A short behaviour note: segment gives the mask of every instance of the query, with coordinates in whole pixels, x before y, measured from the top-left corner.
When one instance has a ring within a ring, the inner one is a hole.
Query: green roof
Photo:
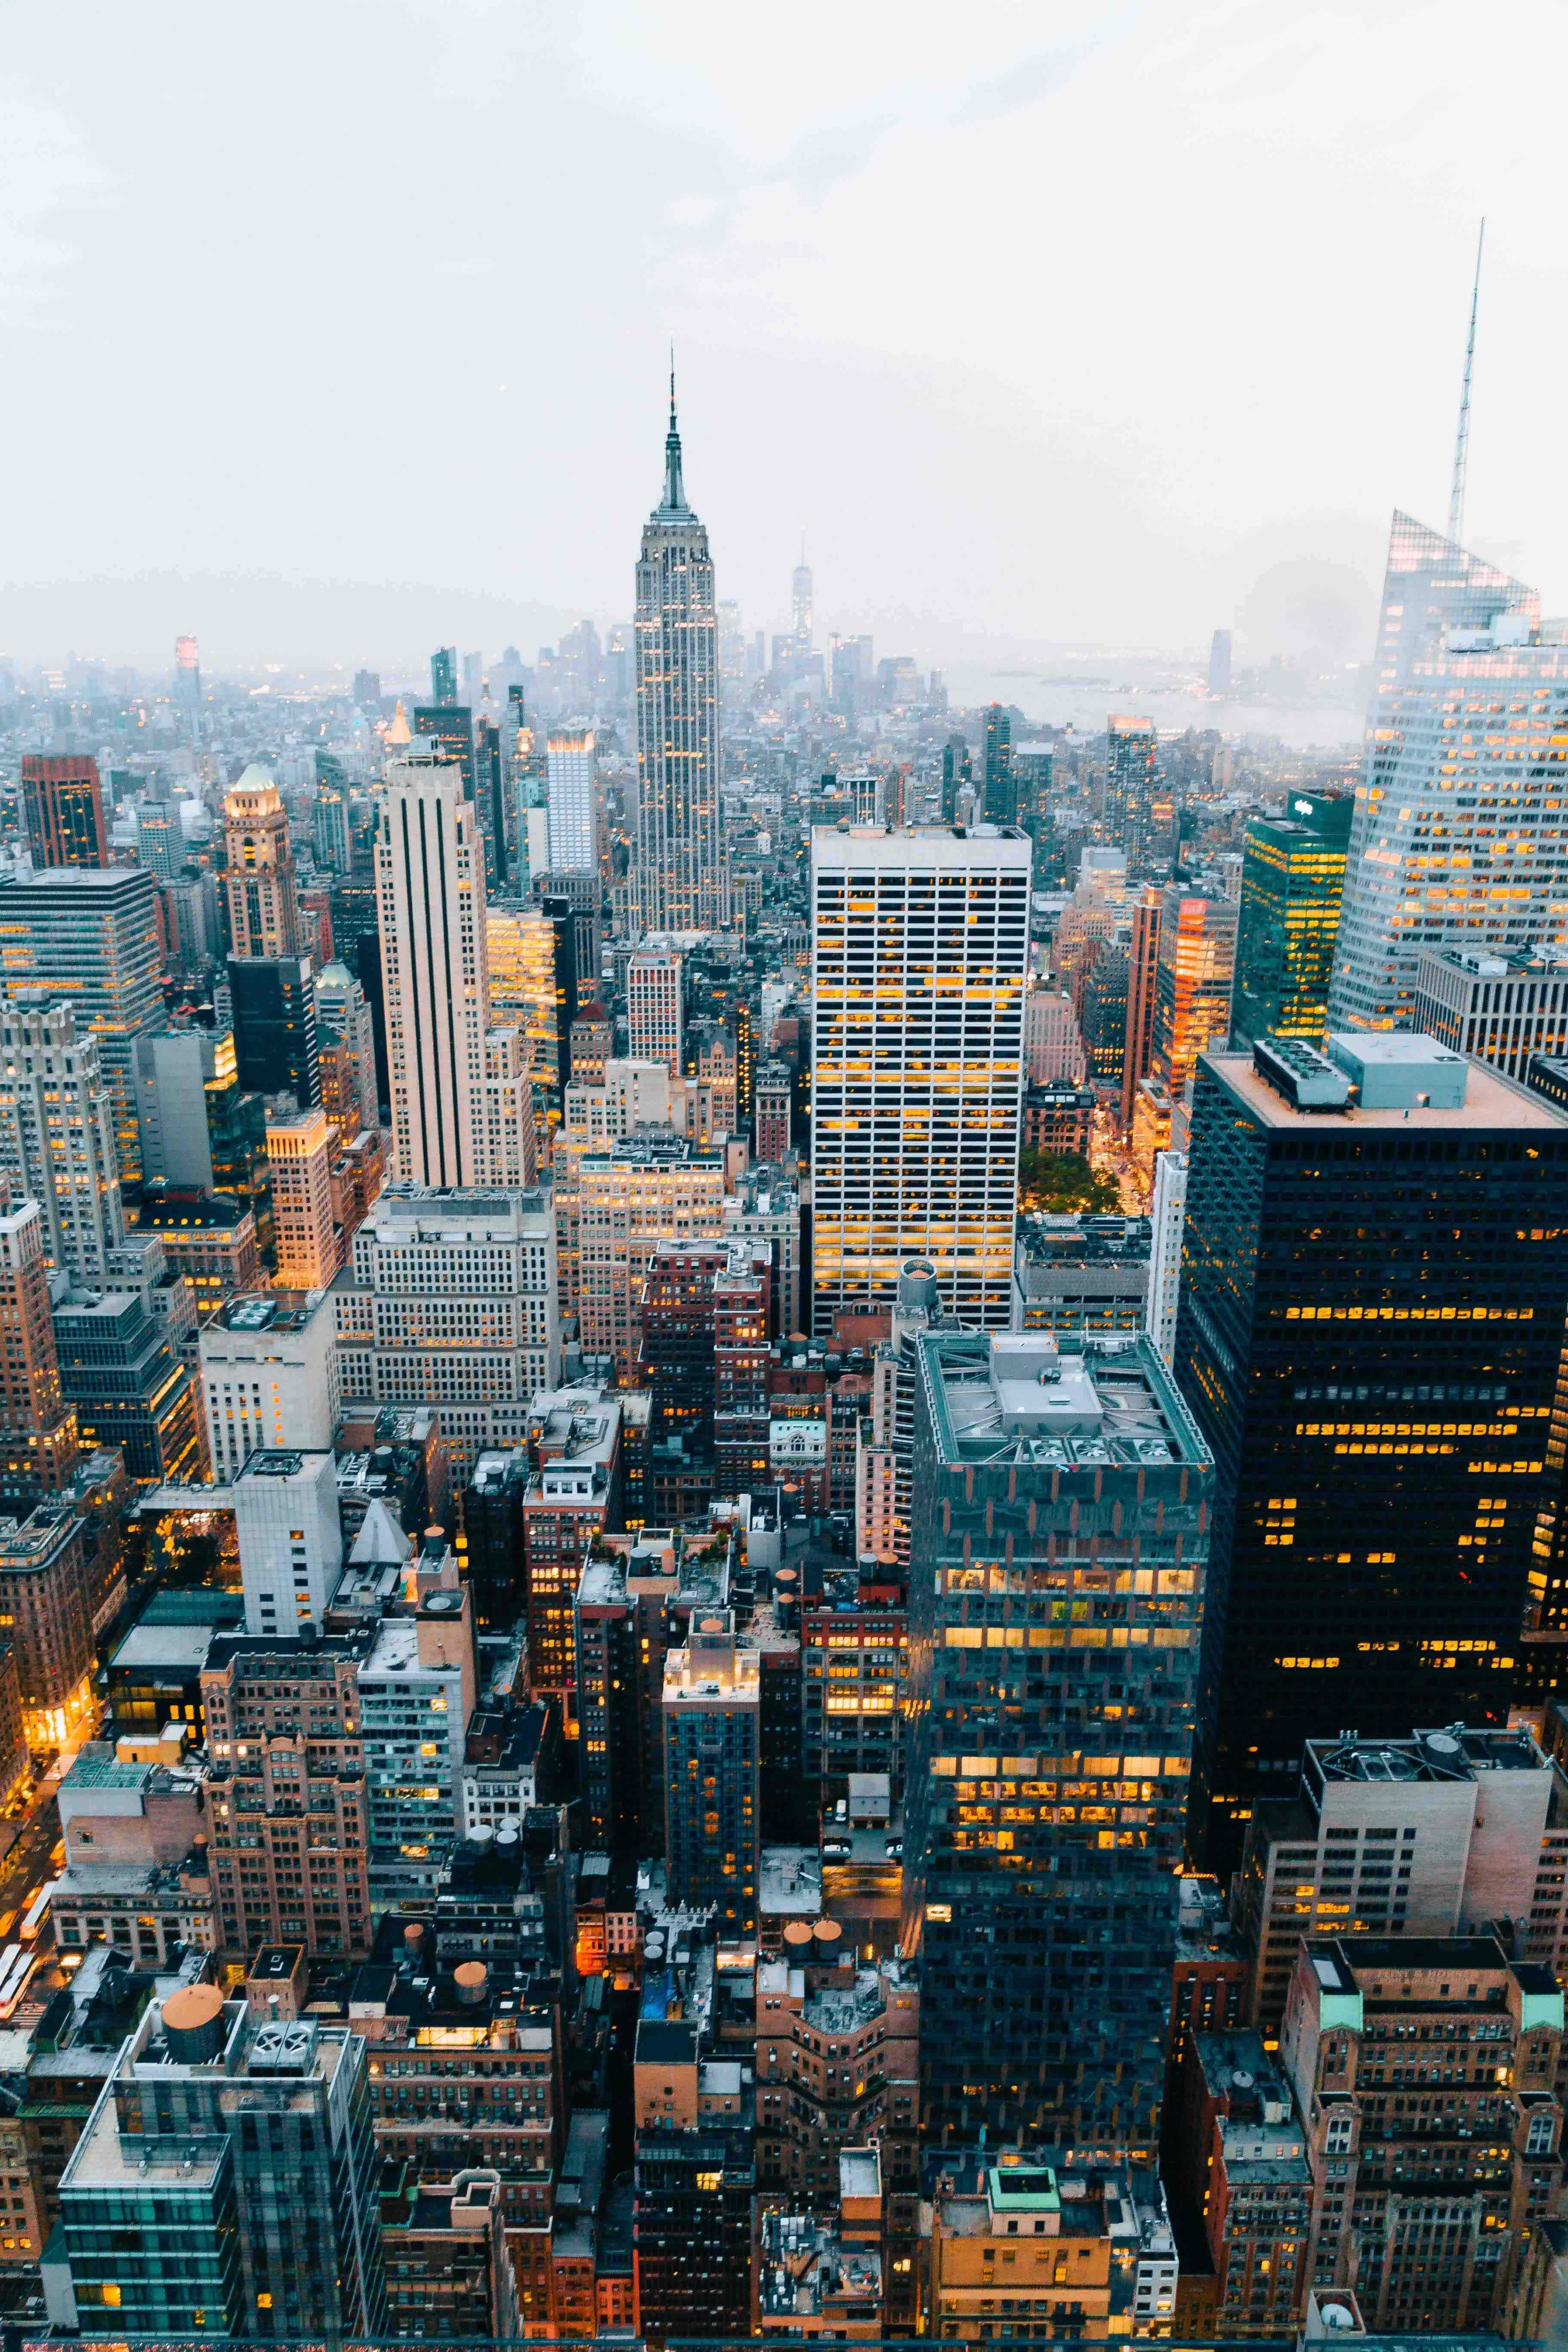
[[[990,2202],[994,2210],[1056,2211],[1060,2210],[1060,2199],[1053,2168],[1037,2164],[993,2168],[989,2174]]]

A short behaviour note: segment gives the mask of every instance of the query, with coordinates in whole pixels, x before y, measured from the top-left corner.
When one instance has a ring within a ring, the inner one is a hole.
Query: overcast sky
[[[720,586],[756,625],[779,618],[803,530],[825,618],[902,614],[911,650],[955,630],[1113,645],[1205,643],[1272,564],[1310,557],[1375,581],[1393,505],[1443,523],[1478,216],[1488,215],[1468,506],[1469,533],[1568,608],[1562,400],[1568,362],[1561,169],[1548,98],[1568,84],[1568,13],[1558,0],[1374,0],[1318,7],[1284,0],[800,0],[768,8],[693,0],[308,0],[255,7],[10,0],[0,101],[0,387],[6,464],[0,551],[0,652],[155,656],[183,617],[212,657],[384,656],[388,583],[416,631],[449,594],[456,636],[501,606],[626,613],[640,521],[658,490],[668,338],[675,337],[689,496],[710,527]],[[342,583],[299,604],[312,646],[235,643],[237,613],[288,614],[274,581]]]

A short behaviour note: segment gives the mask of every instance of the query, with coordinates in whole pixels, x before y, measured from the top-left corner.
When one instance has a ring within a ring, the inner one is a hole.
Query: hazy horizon
[[[1547,88],[1568,58],[1568,17],[1526,4],[1496,43],[1452,0],[1393,0],[1373,13],[1260,4],[1058,5],[1043,39],[1037,8],[798,10],[766,29],[716,5],[517,10],[485,0],[396,0],[375,11],[281,0],[267,30],[174,0],[131,13],[87,0],[68,47],[52,11],[12,14],[0,127],[0,281],[13,475],[0,575],[0,653],[23,661],[81,653],[156,666],[187,627],[214,665],[415,659],[437,640],[534,651],[580,616],[626,617],[639,526],[658,490],[669,337],[675,338],[689,488],[748,630],[782,623],[802,532],[816,579],[819,633],[912,615],[927,639],[878,646],[941,663],[944,643],[1196,651],[1220,624],[1263,658],[1298,635],[1364,660],[1392,509],[1443,527],[1478,219],[1488,215],[1466,537],[1568,605],[1568,485],[1545,467],[1563,338],[1550,149],[1519,137],[1518,57]]]

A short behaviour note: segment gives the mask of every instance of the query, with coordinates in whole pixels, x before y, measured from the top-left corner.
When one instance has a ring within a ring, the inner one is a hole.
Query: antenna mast
[[[1479,290],[1485,224],[1483,215],[1478,240],[1477,258],[1449,505],[1447,536],[1450,541],[1458,544],[1462,531],[1467,473],[1472,371],[1476,337]]]

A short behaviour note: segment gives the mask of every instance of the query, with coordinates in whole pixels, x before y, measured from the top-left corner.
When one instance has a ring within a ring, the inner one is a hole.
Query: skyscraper
[[[308,954],[276,957],[230,958],[226,965],[238,1084],[242,1091],[265,1096],[290,1093],[301,1109],[320,1104],[321,1086],[313,970]]]
[[[39,872],[0,887],[0,922],[6,928],[5,980],[11,989],[33,985],[73,1006],[79,1025],[99,1038],[104,1077],[111,1101],[116,1157],[121,1177],[134,1178],[142,1173],[133,1052],[138,1036],[163,1031],[168,1018],[160,985],[154,881],[143,868],[75,866]]]
[[[271,958],[299,954],[301,947],[295,873],[287,815],[271,775],[253,762],[225,798],[226,886],[233,954],[247,958]]]
[[[110,1100],[103,1083],[100,1039],[79,1029],[71,1003],[27,991],[16,1002],[0,1001],[0,1173],[8,1178],[13,1200],[37,1203],[46,1250],[54,1267],[84,1284],[104,1286],[115,1276],[112,1255],[124,1245],[125,1236]]]
[[[1321,1045],[1326,1031],[1329,982],[1338,933],[1353,803],[1350,795],[1291,793],[1282,818],[1254,815],[1245,832],[1231,1021],[1232,1036],[1239,1045],[1270,1032]]]
[[[1128,979],[1125,1041],[1121,1066],[1121,1115],[1123,1128],[1130,1130],[1138,1085],[1152,1069],[1160,936],[1163,899],[1158,887],[1145,887],[1133,908],[1131,936],[1128,952]]]
[[[89,755],[59,758],[26,752],[22,759],[23,803],[28,850],[36,866],[102,866],[106,863],[108,842],[97,761]]]
[[[812,837],[813,949],[813,1330],[826,1337],[838,1315],[879,1313],[892,1305],[904,1261],[917,1255],[932,1262],[943,1305],[967,1321],[1004,1328],[1009,1318],[1020,1124],[1031,844],[1015,830],[977,825],[960,837],[944,828],[814,830]]]
[[[464,795],[460,770],[450,761],[410,759],[389,766],[376,854],[394,1147],[397,1176],[421,1184],[466,1185],[479,1180],[476,1162],[489,1002],[483,857],[473,807]]]
[[[809,656],[813,649],[814,633],[814,574],[805,561],[803,542],[801,562],[793,571],[791,586],[792,630],[797,659]]]
[[[325,1288],[342,1264],[342,1234],[333,1219],[331,1153],[332,1132],[323,1110],[315,1108],[291,1118],[268,1118],[266,1130],[277,1252],[276,1281],[280,1288],[305,1290]]]
[[[591,732],[552,734],[546,750],[551,871],[555,872],[593,873],[597,870],[595,737]]]
[[[432,654],[430,663],[432,704],[438,707],[450,708],[458,703],[458,656],[456,646],[437,647]]]
[[[910,1581],[907,1788],[900,1948],[921,1965],[922,2126],[930,2140],[973,2146],[979,2137],[1120,2147],[1148,2162],[1157,2147],[1187,1782],[1193,1743],[1214,1465],[1164,1368],[1145,1339],[1058,1345],[1049,1335],[931,1331],[915,1335],[912,1572]]]
[[[1568,645],[1541,642],[1539,593],[1397,511],[1391,534],[1362,779],[1357,787],[1329,1012],[1331,1028],[1387,1029],[1409,1024],[1422,948],[1453,946],[1499,953],[1568,938],[1568,814],[1552,744],[1568,731]]]
[[[183,635],[176,637],[174,645],[174,698],[177,705],[188,711],[199,708],[202,693],[197,639],[192,635]]]
[[[1106,837],[1125,851],[1129,878],[1145,878],[1152,870],[1154,822],[1153,805],[1157,750],[1155,722],[1113,712],[1107,721],[1107,761],[1103,809]]]
[[[994,703],[989,707],[984,722],[983,815],[986,823],[1009,826],[1016,823],[1016,783],[1013,765],[1010,715],[1002,706]]]
[[[645,932],[712,930],[728,918],[721,830],[717,623],[713,572],[707,531],[686,502],[672,373],[663,498],[645,526],[636,579],[636,615],[638,795],[637,861],[630,877],[638,929]]]
[[[1194,1090],[1174,1372],[1219,1469],[1193,1832],[1220,1868],[1236,1860],[1244,1821],[1258,1797],[1289,1790],[1305,1738],[1341,1726],[1402,1736],[1413,1720],[1506,1720],[1534,1556],[1568,1294],[1568,1238],[1559,1209],[1568,1160],[1568,1113],[1424,1037],[1331,1034],[1331,1058],[1295,1040],[1201,1056]]]
[[[0,1494],[8,1516],[68,1480],[79,1456],[76,1412],[64,1402],[51,1320],[44,1227],[37,1202],[23,1199],[0,1216]]]
[[[1232,631],[1220,627],[1214,631],[1211,645],[1208,676],[1208,690],[1211,696],[1224,698],[1230,693],[1232,671]]]
[[[628,960],[626,972],[628,1055],[631,1059],[660,1062],[673,1077],[680,1076],[682,1068],[683,1009],[682,990],[683,959],[669,948],[649,946],[634,952]]]
[[[739,1642],[731,1611],[694,1613],[684,1648],[671,1649],[666,1655],[662,1699],[664,1738],[665,1845],[670,1898],[676,1904],[717,1905],[719,1930],[727,1937],[754,1933],[760,1844],[760,1667],[757,1651]]]
[[[1164,888],[1160,919],[1154,1008],[1153,1067],[1173,1103],[1181,1099],[1199,1055],[1215,1039],[1225,1040],[1228,1027],[1237,916],[1237,904],[1208,890],[1172,881]]]

